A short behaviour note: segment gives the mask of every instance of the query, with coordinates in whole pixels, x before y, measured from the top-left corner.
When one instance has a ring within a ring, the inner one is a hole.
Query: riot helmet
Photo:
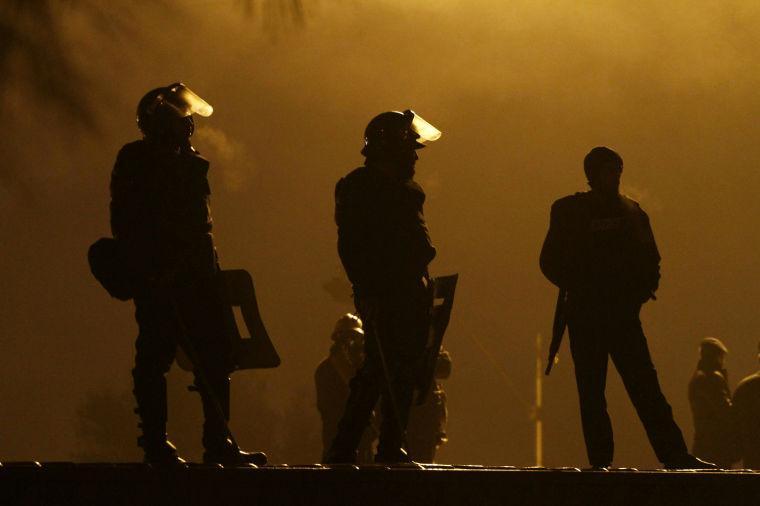
[[[348,341],[359,335],[363,336],[364,332],[363,329],[362,320],[357,316],[351,313],[346,313],[339,318],[335,325],[331,338],[335,342]]]
[[[182,83],[177,82],[167,86],[154,89],[145,94],[137,105],[137,125],[146,138],[153,138],[171,141],[179,144],[188,140],[194,134],[194,123],[192,115],[197,114],[208,118],[213,112],[213,108],[204,100]]]
[[[346,313],[339,318],[336,324],[331,337],[333,344],[331,348],[331,354],[336,353],[342,354],[351,363],[353,367],[358,367],[362,362],[364,358],[364,334],[362,320],[357,316],[350,313]]]
[[[440,138],[442,132],[411,110],[407,109],[402,112],[392,111],[382,113],[374,117],[367,125],[364,135],[364,146],[361,152],[366,157],[398,154],[423,148],[426,142],[433,142]]]

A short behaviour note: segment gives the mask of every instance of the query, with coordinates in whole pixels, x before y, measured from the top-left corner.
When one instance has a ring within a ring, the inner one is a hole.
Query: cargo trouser
[[[136,351],[135,364],[133,371],[134,391],[143,434],[140,445],[160,443],[166,436],[167,406],[165,377],[175,357],[177,346],[182,340],[182,334],[192,349],[222,409],[225,418],[229,419],[229,374],[232,370],[230,340],[226,333],[222,299],[218,291],[217,280],[210,276],[183,276],[178,278],[169,293],[146,292],[135,299],[136,315],[139,331],[135,346]],[[227,437],[224,424],[220,418],[213,400],[204,389],[196,374],[195,384],[201,395],[205,420],[203,435],[203,444],[207,448],[223,444]]]
[[[427,341],[427,334],[429,322],[429,306],[426,287],[421,283],[404,291],[382,296],[356,297],[356,307],[364,323],[365,339],[365,359],[362,366],[350,382],[350,392],[343,415],[338,425],[338,432],[327,457],[328,462],[355,462],[356,450],[376,404],[380,399],[382,416],[376,460],[384,462],[405,461],[403,449],[405,442],[405,433],[414,392]]]
[[[605,394],[608,358],[611,358],[620,375],[627,392],[646,431],[649,440],[660,462],[676,462],[687,454],[687,448],[680,430],[673,418],[672,410],[661,390],[639,317],[640,304],[608,304],[586,305],[572,303],[568,323],[571,348],[580,403],[583,430],[589,461],[592,466],[605,467],[612,463],[614,450],[613,432],[607,409]]]

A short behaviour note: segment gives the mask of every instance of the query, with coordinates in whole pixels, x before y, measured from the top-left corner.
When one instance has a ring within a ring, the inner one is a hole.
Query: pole
[[[542,408],[542,384],[543,380],[542,345],[542,337],[540,333],[536,337],[536,357],[535,380],[535,405],[534,409],[535,431],[535,465],[538,467],[543,467],[543,430],[542,423],[543,419]]]

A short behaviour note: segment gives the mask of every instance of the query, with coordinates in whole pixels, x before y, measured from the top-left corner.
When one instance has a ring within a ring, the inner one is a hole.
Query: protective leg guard
[[[232,439],[228,436],[226,426],[230,416],[230,381],[227,375],[209,380],[213,393],[206,392],[196,378],[196,386],[201,396],[204,415],[203,437],[202,441],[205,449],[202,462],[209,463],[236,466],[252,464],[258,466],[267,465],[267,455],[262,452],[243,452]],[[215,399],[221,409],[221,414],[215,404]],[[223,419],[219,419],[222,414]]]
[[[144,450],[144,462],[154,464],[185,464],[184,460],[178,456],[176,448],[167,438],[166,430],[167,414],[166,380],[162,374],[159,378],[151,378],[147,381],[138,374],[134,374],[134,393],[137,404],[136,413],[140,416],[141,422],[139,426],[143,433],[137,440],[137,444]]]

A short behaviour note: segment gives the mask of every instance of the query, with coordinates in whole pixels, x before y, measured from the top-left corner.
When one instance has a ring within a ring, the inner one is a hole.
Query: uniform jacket
[[[569,196],[558,200],[552,205],[549,229],[540,256],[540,265],[543,273],[553,284],[568,290],[568,298],[583,301],[606,302],[616,301],[640,304],[652,297],[658,286],[660,276],[659,265],[660,258],[647,215],[635,201],[623,195],[608,200],[590,191]]]
[[[119,152],[112,172],[111,183],[111,226],[113,235],[126,248],[135,276],[149,278],[158,276],[173,266],[183,262],[193,269],[214,269],[215,257],[211,233],[212,225],[209,206],[210,189],[207,178],[209,163],[191,149],[177,152],[147,140],[141,140],[125,145]]]
[[[394,179],[370,166],[364,166],[353,171],[337,182],[335,193],[336,204],[335,218],[338,229],[338,249],[341,260],[356,293],[363,295],[389,293],[419,281],[426,272],[428,263],[435,257],[435,249],[432,245],[423,215],[424,191],[415,181]]]

